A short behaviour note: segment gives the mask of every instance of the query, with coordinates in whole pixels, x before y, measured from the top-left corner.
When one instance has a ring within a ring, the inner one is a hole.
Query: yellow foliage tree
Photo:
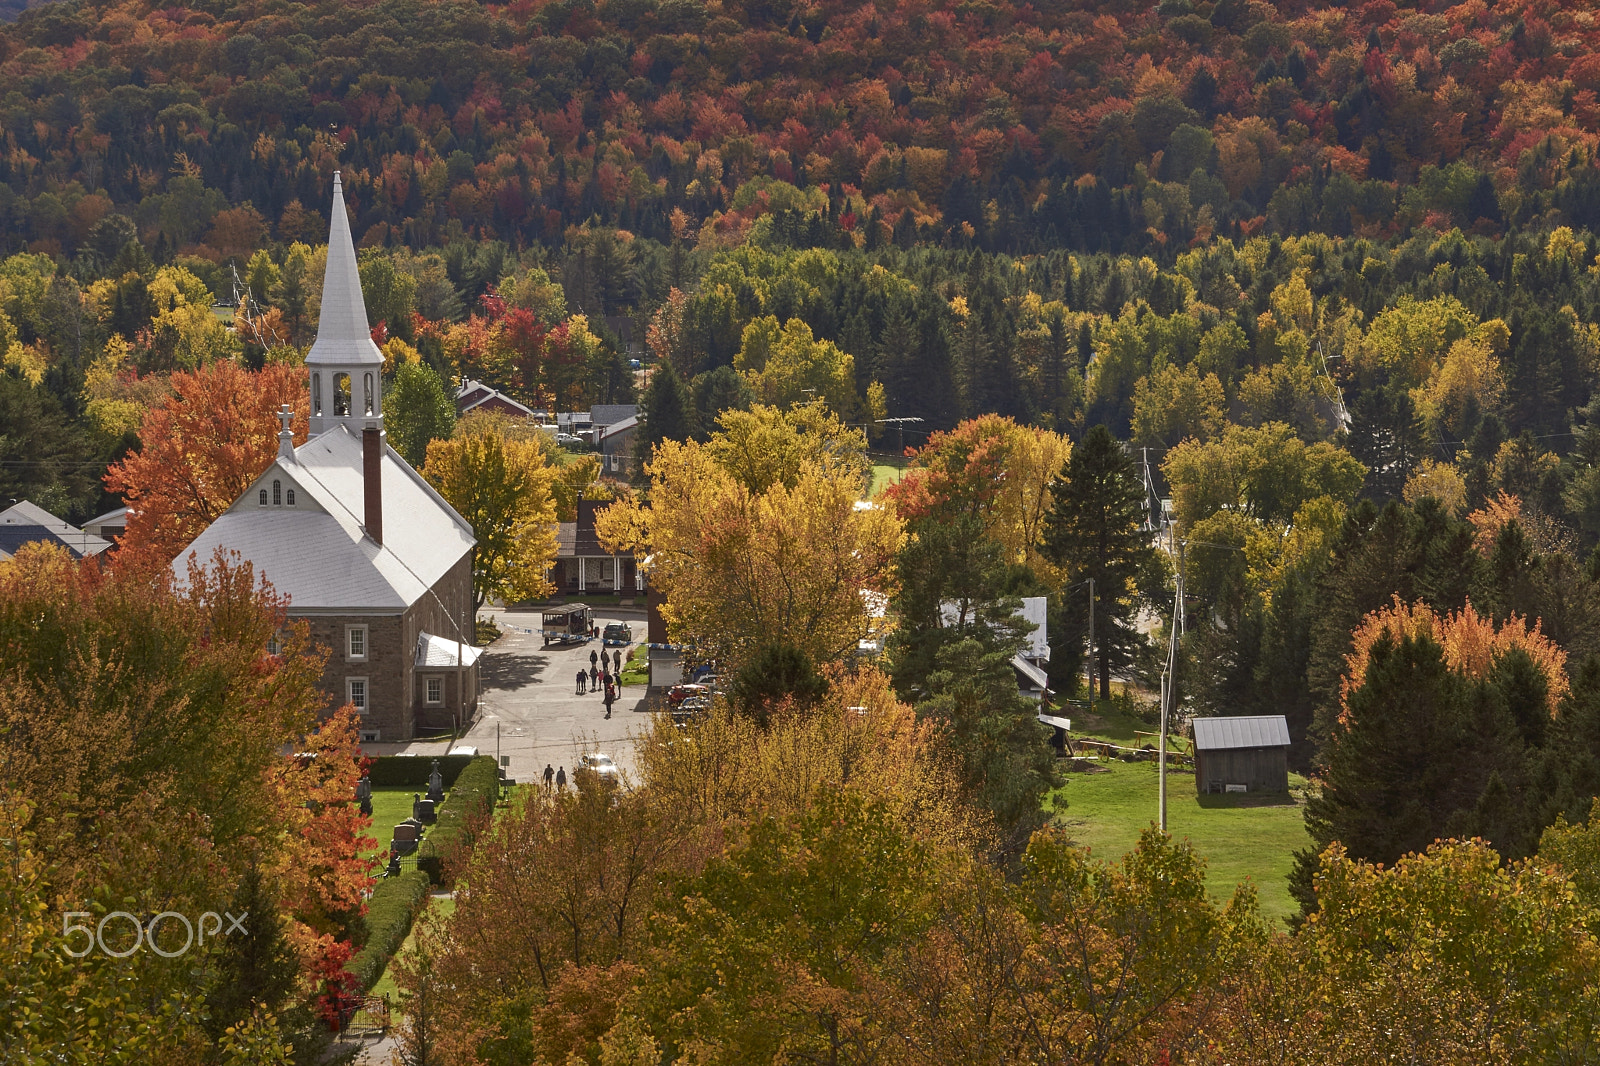
[[[1134,392],[1133,438],[1137,445],[1168,447],[1188,438],[1209,439],[1220,433],[1226,419],[1224,389],[1215,374],[1201,375],[1193,365],[1181,368],[1168,365],[1137,381]]]
[[[728,438],[718,433],[710,445],[663,441],[646,470],[651,480],[648,506],[634,500],[619,501],[600,515],[596,530],[608,548],[645,554],[651,579],[667,595],[662,610],[673,639],[732,665],[762,645],[784,643],[799,649],[821,664],[834,660],[851,650],[871,631],[872,611],[867,592],[885,592],[890,562],[905,537],[900,519],[889,510],[862,501],[859,473],[848,465],[802,459],[790,477],[752,488],[718,460],[718,451],[728,452]]]
[[[547,576],[556,554],[555,529],[556,513],[552,487],[554,476],[539,442],[507,434],[502,424],[493,420],[463,419],[451,439],[430,441],[421,475],[472,525],[477,542],[473,550],[475,607],[496,596],[511,601],[535,599],[548,595],[552,588]]]
[[[1475,412],[1492,412],[1500,406],[1505,388],[1498,357],[1489,337],[1476,335],[1452,343],[1443,360],[1434,367],[1425,385],[1410,391],[1415,408],[1435,440],[1460,439],[1469,431],[1468,418]]]
[[[855,387],[853,358],[830,341],[815,339],[809,325],[799,318],[792,318],[780,327],[776,317],[766,316],[752,322],[744,331],[740,350],[735,359],[735,368],[745,374],[758,398],[775,406],[788,406],[818,399],[825,401],[834,411],[852,414],[860,403]]]
[[[1467,500],[1465,480],[1455,466],[1425,458],[1408,479],[1403,489],[1403,497],[1406,503],[1414,505],[1424,498],[1431,497],[1435,499],[1451,513],[1458,516],[1466,509]]]

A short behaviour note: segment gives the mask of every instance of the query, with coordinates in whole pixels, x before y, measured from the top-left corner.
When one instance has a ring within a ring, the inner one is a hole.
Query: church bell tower
[[[335,171],[328,252],[317,335],[306,360],[311,393],[310,435],[315,436],[342,423],[358,439],[366,428],[382,431],[382,371],[385,358],[371,337],[339,173]]]

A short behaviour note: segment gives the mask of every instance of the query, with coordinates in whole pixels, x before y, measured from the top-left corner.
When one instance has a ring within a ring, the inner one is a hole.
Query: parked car
[[[610,756],[602,753],[591,753],[581,756],[578,768],[589,770],[603,777],[613,777],[619,773],[618,769]]]
[[[705,697],[709,699],[713,692],[711,688],[703,685],[690,683],[672,686],[668,691],[667,698],[669,706],[675,708],[690,697]]]
[[[632,643],[632,634],[631,625],[623,622],[613,622],[607,624],[604,628],[602,636],[604,645],[609,646],[615,645],[626,646]]]
[[[579,437],[569,433],[561,432],[556,435],[556,443],[563,448],[576,448],[584,446],[584,441]]]

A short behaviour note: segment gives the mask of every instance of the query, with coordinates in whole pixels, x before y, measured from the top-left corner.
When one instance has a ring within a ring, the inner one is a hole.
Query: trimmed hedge
[[[421,756],[383,756],[377,758],[368,770],[368,776],[373,786],[426,787],[435,757]],[[444,787],[450,789],[465,768],[472,762],[474,757],[465,755],[437,756]]]
[[[415,917],[429,896],[431,883],[427,874],[419,870],[408,870],[396,877],[383,877],[374,888],[365,917],[366,943],[352,959],[348,967],[359,989],[364,992],[377,983],[392,957],[403,944]]]
[[[444,805],[437,812],[437,822],[426,834],[418,852],[417,868],[427,874],[435,885],[444,885],[446,880],[445,862],[459,847],[471,847],[473,826],[479,817],[491,814],[499,795],[499,770],[493,757],[480,756],[475,758],[460,772]]]

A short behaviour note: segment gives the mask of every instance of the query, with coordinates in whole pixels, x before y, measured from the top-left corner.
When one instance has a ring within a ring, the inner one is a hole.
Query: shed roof
[[[1289,746],[1290,740],[1286,719],[1283,715],[1242,717],[1198,718],[1192,720],[1195,744],[1197,751]]]

